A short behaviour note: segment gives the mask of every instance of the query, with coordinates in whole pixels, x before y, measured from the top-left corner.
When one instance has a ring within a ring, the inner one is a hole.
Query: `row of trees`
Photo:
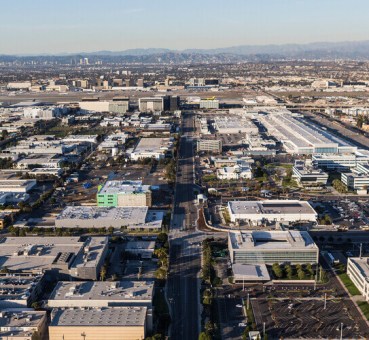
[[[154,255],[158,258],[158,262],[159,266],[155,273],[156,278],[160,280],[164,280],[167,278],[167,274],[169,266],[169,248],[168,235],[165,233],[160,233],[157,238],[157,243],[158,243],[160,247],[156,249],[155,248]]]
[[[297,279],[302,280],[306,279],[311,280],[315,279],[317,274],[318,268],[314,268],[311,264],[300,265],[302,264],[290,265],[281,265],[277,263],[273,263],[272,269],[274,276],[278,279],[290,279],[288,280]],[[323,282],[325,282],[327,278],[325,271],[320,267],[318,274],[318,279]]]
[[[346,193],[348,192],[347,187],[346,185],[342,183],[343,182],[338,179],[334,179],[332,183],[333,188],[339,192],[340,193]]]

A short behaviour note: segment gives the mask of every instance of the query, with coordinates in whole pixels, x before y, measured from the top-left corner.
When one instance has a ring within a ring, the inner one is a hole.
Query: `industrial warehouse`
[[[282,111],[258,116],[259,121],[264,125],[270,135],[274,136],[277,140],[281,141],[287,152],[293,154],[317,154],[354,153],[357,151],[357,147],[351,145],[347,142],[331,134],[325,130],[296,115],[291,114],[289,111],[284,110]]]

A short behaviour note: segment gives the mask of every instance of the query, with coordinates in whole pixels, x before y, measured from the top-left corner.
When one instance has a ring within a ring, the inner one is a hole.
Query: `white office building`
[[[223,180],[230,180],[247,179],[251,179],[252,177],[252,172],[250,167],[244,166],[236,165],[232,167],[225,167],[218,169],[217,170],[217,178]]]
[[[319,255],[319,249],[307,232],[303,231],[233,231],[228,233],[228,247],[232,264],[247,264],[251,265],[260,264],[264,264],[271,265],[275,263],[288,263],[293,264],[318,263]]]
[[[328,174],[322,170],[312,166],[311,162],[304,161],[300,160],[296,160],[293,169],[293,176],[297,181],[300,185],[309,187],[310,186],[319,186],[326,185],[328,180]]]
[[[365,257],[361,258],[357,257],[349,257],[347,265],[347,273],[351,280],[353,282],[365,299],[365,300],[369,302],[369,257]]]

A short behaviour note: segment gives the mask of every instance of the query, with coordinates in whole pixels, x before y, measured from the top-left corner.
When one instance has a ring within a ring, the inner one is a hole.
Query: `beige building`
[[[146,331],[146,317],[147,307],[118,307],[116,308],[102,308],[80,309],[68,309],[64,310],[60,309],[53,310],[51,317],[51,322],[49,328],[49,340],[79,340],[83,339],[90,340],[138,340],[145,339]]]

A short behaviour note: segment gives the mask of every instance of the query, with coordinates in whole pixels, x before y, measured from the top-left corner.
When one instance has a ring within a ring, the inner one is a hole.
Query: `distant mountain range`
[[[93,60],[100,59],[105,61],[122,62],[165,63],[223,62],[254,61],[284,59],[298,59],[321,60],[343,59],[362,60],[369,60],[369,41],[338,42],[321,42],[305,44],[261,45],[246,45],[222,48],[210,49],[196,49],[174,50],[162,48],[130,49],[119,51],[105,51],[70,53],[62,53],[55,55],[39,54],[41,55],[0,55],[0,60],[5,61],[9,61],[19,59],[32,59],[37,58],[49,60],[57,60],[61,62],[72,58],[89,57]]]
[[[306,55],[316,55],[324,58],[331,56],[354,58],[369,58],[369,40],[367,41],[339,42],[321,42],[305,44],[262,45],[245,45],[212,49],[195,49],[173,50],[162,48],[131,49],[120,51],[103,51],[84,53],[78,53],[85,55],[99,55],[122,56],[141,56],[170,53],[187,54],[201,54],[208,55],[227,54],[243,56],[258,55],[265,55],[291,57],[302,57]]]

